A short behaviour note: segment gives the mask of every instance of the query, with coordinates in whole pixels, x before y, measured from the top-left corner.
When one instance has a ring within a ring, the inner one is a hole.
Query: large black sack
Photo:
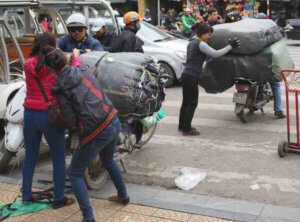
[[[162,82],[160,79],[160,74],[158,65],[151,58],[139,53],[119,53],[97,52],[92,52],[81,55],[80,58],[83,64],[88,66],[93,69],[94,72],[101,84],[105,92],[115,107],[118,111],[118,115],[123,117],[130,116],[141,119],[159,110],[163,101],[165,96]]]
[[[267,47],[260,52],[254,55],[241,55],[230,53],[217,59],[208,60],[208,62],[204,64],[202,72],[199,79],[199,84],[209,93],[215,93],[222,92],[233,86],[236,78],[241,77],[262,83],[267,82],[277,82],[282,80],[279,72],[283,69],[294,69],[294,63],[283,40],[275,43]]]
[[[236,37],[241,41],[241,47],[232,50],[233,53],[242,54],[254,54],[260,51],[267,46],[275,42],[279,41],[282,37],[280,30],[276,23],[269,19],[261,19],[247,18],[237,22],[215,25],[213,28],[214,30],[210,44],[214,49],[220,49],[228,45],[228,39]]]

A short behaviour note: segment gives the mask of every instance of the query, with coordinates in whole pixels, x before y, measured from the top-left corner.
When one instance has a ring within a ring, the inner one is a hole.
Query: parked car
[[[183,65],[186,61],[186,54],[187,46],[189,42],[184,39],[177,38],[162,31],[158,28],[146,22],[141,21],[141,29],[138,31],[137,36],[139,40],[143,41],[143,49],[145,54],[151,56],[156,59],[161,65],[163,72],[173,78],[168,79],[166,83],[166,87],[172,86],[175,80],[179,80],[185,65]],[[117,17],[118,22],[121,27],[125,27],[122,17]]]
[[[288,19],[287,22],[287,24],[285,28],[285,32],[288,39],[296,40],[300,40],[300,19]]]

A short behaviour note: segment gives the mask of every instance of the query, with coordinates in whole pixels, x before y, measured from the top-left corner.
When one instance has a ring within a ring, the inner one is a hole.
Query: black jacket
[[[136,33],[125,26],[124,31],[119,35],[119,39],[116,48],[117,52],[140,52],[141,48],[141,45],[139,40],[137,40]]]
[[[117,50],[116,48],[118,40],[118,35],[116,33],[112,32],[107,32],[107,33],[101,36],[94,35],[93,37],[99,41],[103,47],[104,49],[104,51],[112,52],[116,52]]]
[[[110,101],[104,93],[99,82],[87,67],[67,67],[64,71],[57,79],[52,89],[52,95],[56,97],[60,108],[65,120],[66,125],[71,129],[78,130],[82,146],[88,143],[100,133],[110,122],[116,114],[117,112]]]

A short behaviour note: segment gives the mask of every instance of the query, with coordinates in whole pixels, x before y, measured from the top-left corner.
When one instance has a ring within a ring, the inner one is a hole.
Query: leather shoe
[[[191,131],[182,131],[182,135],[185,136],[196,136],[200,135],[200,132],[198,131],[194,128],[194,129],[189,130]]]

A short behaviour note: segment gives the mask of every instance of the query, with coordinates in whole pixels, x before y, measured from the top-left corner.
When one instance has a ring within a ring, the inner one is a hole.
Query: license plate
[[[247,94],[243,93],[234,93],[233,98],[233,102],[235,103],[242,104],[246,104],[247,98]]]

